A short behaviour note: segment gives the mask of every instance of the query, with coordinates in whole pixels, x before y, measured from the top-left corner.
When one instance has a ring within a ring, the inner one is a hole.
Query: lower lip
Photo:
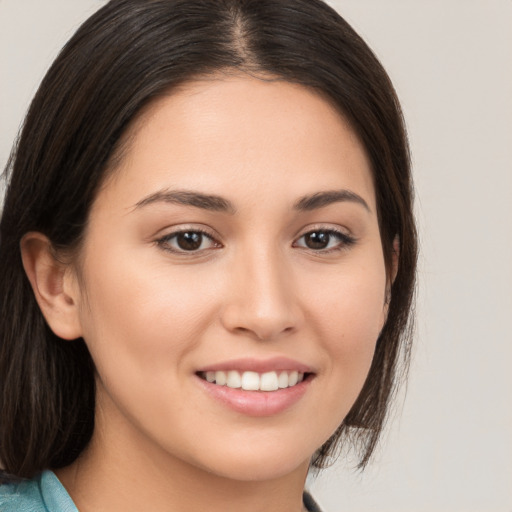
[[[207,393],[222,404],[237,412],[250,416],[260,417],[276,415],[286,410],[298,402],[306,392],[310,384],[312,375],[294,386],[269,392],[263,391],[246,391],[239,388],[231,388],[227,386],[222,386],[211,383],[196,376]]]

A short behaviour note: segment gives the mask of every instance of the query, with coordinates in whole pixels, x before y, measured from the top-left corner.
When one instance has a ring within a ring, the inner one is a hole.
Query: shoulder
[[[25,480],[17,482],[2,483],[0,486],[0,512],[47,512],[46,508],[42,499],[38,479],[32,480]]]
[[[0,512],[79,512],[70,497],[56,476],[52,471],[47,470],[30,480],[22,480],[14,482],[0,482]]]

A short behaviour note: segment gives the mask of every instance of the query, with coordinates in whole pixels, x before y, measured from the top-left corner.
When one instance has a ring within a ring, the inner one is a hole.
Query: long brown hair
[[[6,472],[26,478],[45,468],[58,468],[70,464],[86,446],[93,432],[95,399],[94,365],[83,341],[63,342],[48,327],[38,307],[21,263],[19,241],[28,230],[44,233],[58,250],[78,248],[93,200],[119,149],[121,137],[142,108],[155,98],[196,77],[227,69],[269,75],[313,88],[336,105],[362,141],[372,164],[382,242],[388,270],[392,259],[394,239],[399,239],[399,266],[390,297],[388,318],[379,338],[371,370],[358,399],[334,436],[321,448],[312,464],[320,467],[337,444],[348,437],[360,447],[360,466],[364,468],[376,445],[399,376],[406,370],[411,338],[411,307],[414,290],[417,245],[413,214],[409,150],[399,102],[387,74],[368,46],[334,10],[319,0],[112,0],[83,24],[61,52],[46,75],[30,107],[21,135],[4,173],[8,185],[0,228],[0,457]]]

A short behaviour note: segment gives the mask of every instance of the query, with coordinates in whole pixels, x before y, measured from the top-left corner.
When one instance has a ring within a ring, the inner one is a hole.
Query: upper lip
[[[274,357],[267,359],[243,358],[230,360],[217,363],[202,367],[198,370],[199,372],[218,371],[227,371],[234,370],[243,372],[246,371],[251,371],[259,373],[263,373],[273,371],[296,371],[300,373],[314,373],[311,367],[298,361],[285,357]]]

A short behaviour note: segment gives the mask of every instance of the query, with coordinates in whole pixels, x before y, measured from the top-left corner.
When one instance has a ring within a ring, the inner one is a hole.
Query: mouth
[[[311,383],[316,376],[315,369],[299,361],[284,357],[277,356],[263,360],[251,358],[243,358],[220,362],[199,369],[195,373],[197,380],[206,394],[223,406],[247,416],[260,417],[266,417],[279,414],[299,403],[310,388]]]
[[[271,392],[285,389],[295,387],[306,379],[310,379],[313,374],[305,372],[300,372],[296,370],[284,371],[270,371],[262,373],[251,371],[225,370],[217,371],[205,371],[197,372],[198,377],[207,382],[214,385],[247,391],[254,391]]]

